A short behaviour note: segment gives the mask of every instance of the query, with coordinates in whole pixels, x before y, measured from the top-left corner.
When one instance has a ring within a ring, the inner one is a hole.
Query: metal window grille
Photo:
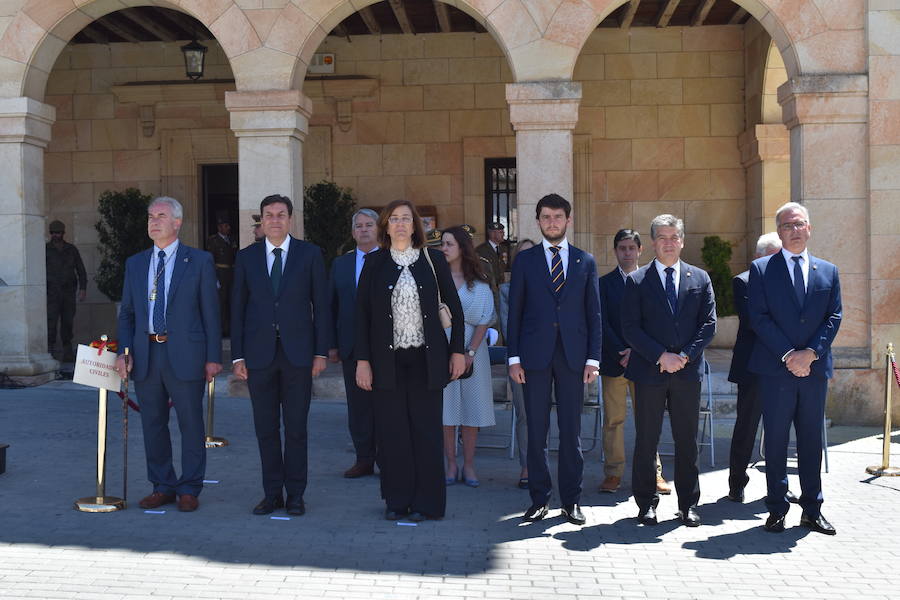
[[[504,226],[507,239],[514,242],[518,239],[517,222],[517,181],[516,162],[515,158],[493,158],[485,160],[485,225],[495,222],[500,222]]]

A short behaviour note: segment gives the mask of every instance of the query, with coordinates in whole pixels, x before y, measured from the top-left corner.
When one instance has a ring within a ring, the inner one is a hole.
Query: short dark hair
[[[277,203],[281,203],[286,205],[289,217],[291,216],[293,211],[293,205],[290,199],[284,195],[274,194],[266,197],[260,202],[260,212],[262,215],[264,207]]]
[[[389,219],[394,210],[401,206],[405,206],[409,208],[412,214],[413,220],[413,231],[411,237],[411,244],[413,248],[422,248],[426,243],[426,237],[422,220],[415,206],[410,200],[404,199],[399,199],[391,202],[381,210],[377,224],[378,226],[378,232],[377,237],[379,245],[382,249],[389,249],[391,245],[391,239],[387,231]]]
[[[539,219],[542,208],[559,209],[563,209],[567,218],[571,215],[571,203],[559,195],[554,193],[551,193],[541,198],[536,205],[535,213],[536,219]]]
[[[615,234],[613,248],[617,248],[618,243],[625,240],[634,240],[635,244],[640,248],[642,247],[641,239],[639,234],[637,231],[630,229],[621,229]]]

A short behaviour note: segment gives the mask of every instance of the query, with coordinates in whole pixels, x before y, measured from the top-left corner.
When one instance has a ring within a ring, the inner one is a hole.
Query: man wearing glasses
[[[790,427],[794,426],[797,442],[798,464],[802,494],[799,501],[803,511],[800,520],[801,525],[819,533],[834,535],[836,530],[821,514],[822,495],[820,474],[823,442],[823,424],[828,380],[832,375],[831,345],[840,326],[842,310],[838,270],[834,265],[809,254],[807,245],[811,232],[809,213],[804,206],[790,201],[776,211],[777,232],[783,246],[781,252],[755,260],[750,267],[748,290],[748,310],[752,327],[757,336],[749,362],[749,370],[758,375],[764,425],[767,489],[766,505],[770,513],[764,527],[767,531],[779,533],[785,530],[785,516],[788,510],[786,461]]]

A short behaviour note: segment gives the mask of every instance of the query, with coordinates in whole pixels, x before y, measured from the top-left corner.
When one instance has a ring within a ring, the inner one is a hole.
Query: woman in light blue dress
[[[496,319],[493,294],[469,235],[463,227],[453,227],[443,232],[441,248],[449,264],[463,310],[465,322],[466,368],[473,366],[473,374],[469,378],[452,381],[444,388],[443,398],[444,447],[447,464],[445,473],[447,485],[452,485],[460,476],[456,455],[457,426],[461,429],[464,459],[461,478],[469,487],[478,487],[479,483],[474,466],[474,459],[478,428],[495,425],[490,361],[485,335],[488,328]]]

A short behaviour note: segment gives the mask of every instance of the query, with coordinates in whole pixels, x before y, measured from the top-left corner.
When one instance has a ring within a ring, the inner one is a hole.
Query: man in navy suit
[[[621,229],[614,235],[613,248],[618,264],[614,269],[602,277],[599,282],[603,331],[602,357],[600,366],[603,400],[603,431],[604,479],[599,488],[599,492],[612,493],[618,491],[624,471],[625,461],[624,426],[627,413],[627,392],[635,402],[634,384],[624,376],[631,350],[622,338],[620,309],[627,276],[638,268],[638,262],[642,249],[640,234],[632,229]],[[662,476],[661,464],[657,454],[657,491],[661,494],[671,494],[671,488]]]
[[[626,282],[622,303],[622,334],[632,350],[624,376],[635,382],[636,401],[634,411],[636,435],[632,472],[633,495],[639,508],[638,521],[645,525],[655,525],[657,521],[656,508],[660,499],[656,487],[656,454],[664,413],[668,409],[675,448],[675,484],[681,522],[690,527],[700,526],[700,518],[696,508],[700,496],[697,440],[701,383],[705,348],[714,337],[716,320],[713,288],[706,272],[680,260],[684,237],[683,221],[665,213],[652,219],[650,231],[656,257],[650,263],[631,274]]]
[[[728,380],[738,386],[736,416],[730,449],[729,490],[727,497],[734,502],[744,502],[744,488],[750,480],[746,472],[752,453],[761,414],[761,402],[758,391],[757,377],[747,369],[749,359],[755,340],[755,335],[751,327],[747,303],[748,270],[733,277],[732,284],[735,308],[739,318],[739,326],[733,351]],[[775,232],[765,234],[758,239],[755,258],[771,255],[781,250],[781,241]]]
[[[141,418],[149,479],[153,485],[153,492],[138,503],[141,508],[153,509],[178,500],[178,510],[185,512],[195,511],[199,505],[198,496],[203,486],[206,458],[202,400],[205,382],[211,381],[221,370],[221,327],[213,257],[207,252],[181,244],[178,239],[183,213],[182,205],[174,198],[160,197],[153,200],[148,209],[148,234],[154,243],[152,247],[127,259],[118,326],[119,356],[115,365],[121,377],[130,370],[141,407]],[[177,478],[173,467],[171,438],[168,426],[170,397],[175,409],[181,434],[182,474]],[[124,348],[130,348],[127,364]]]
[[[356,463],[343,474],[347,478],[356,478],[373,474],[376,455],[375,429],[372,394],[356,386],[356,360],[353,354],[355,331],[356,290],[366,255],[377,247],[377,212],[363,207],[352,216],[352,236],[356,243],[356,249],[335,259],[332,264],[329,285],[332,322],[332,346],[329,350],[329,359],[333,362],[343,361],[343,373],[348,410],[348,424],[356,455]]]
[[[597,378],[601,347],[602,327],[596,263],[591,255],[569,244],[566,238],[567,227],[571,224],[571,204],[559,195],[551,194],[540,199],[536,207],[536,216],[543,238],[541,244],[520,252],[516,258],[510,283],[508,329],[509,375],[515,382],[523,384],[528,426],[528,449],[527,460],[532,504],[522,519],[533,523],[547,515],[552,487],[548,457],[547,441],[550,423],[551,389],[555,394],[560,441],[558,463],[559,490],[563,515],[573,524],[584,525],[585,518],[579,506],[582,488],[583,458],[581,450],[580,427],[585,385]]]
[[[834,265],[809,254],[807,248],[811,227],[808,210],[800,204],[789,202],[776,211],[777,231],[783,246],[781,252],[755,260],[751,265],[748,288],[748,303],[751,325],[757,337],[750,357],[749,370],[759,376],[765,437],[767,493],[766,504],[770,514],[764,528],[772,532],[784,532],[786,514],[788,510],[786,461],[790,427],[795,429],[801,490],[799,502],[803,510],[800,524],[814,531],[834,536],[836,530],[821,514],[822,495],[820,474],[823,442],[822,434],[828,381],[833,371],[831,346],[843,318],[838,271]]]
[[[241,250],[236,258],[232,300],[231,342],[235,376],[248,381],[261,460],[264,497],[253,509],[253,514],[264,515],[284,506],[290,515],[300,516],[305,513],[304,493],[307,485],[307,421],[311,395],[312,379],[325,370],[330,334],[327,280],[321,251],[318,246],[290,237],[293,206],[287,196],[271,195],[261,201],[261,229],[266,238]],[[281,425],[284,421],[284,442],[282,451]]]

